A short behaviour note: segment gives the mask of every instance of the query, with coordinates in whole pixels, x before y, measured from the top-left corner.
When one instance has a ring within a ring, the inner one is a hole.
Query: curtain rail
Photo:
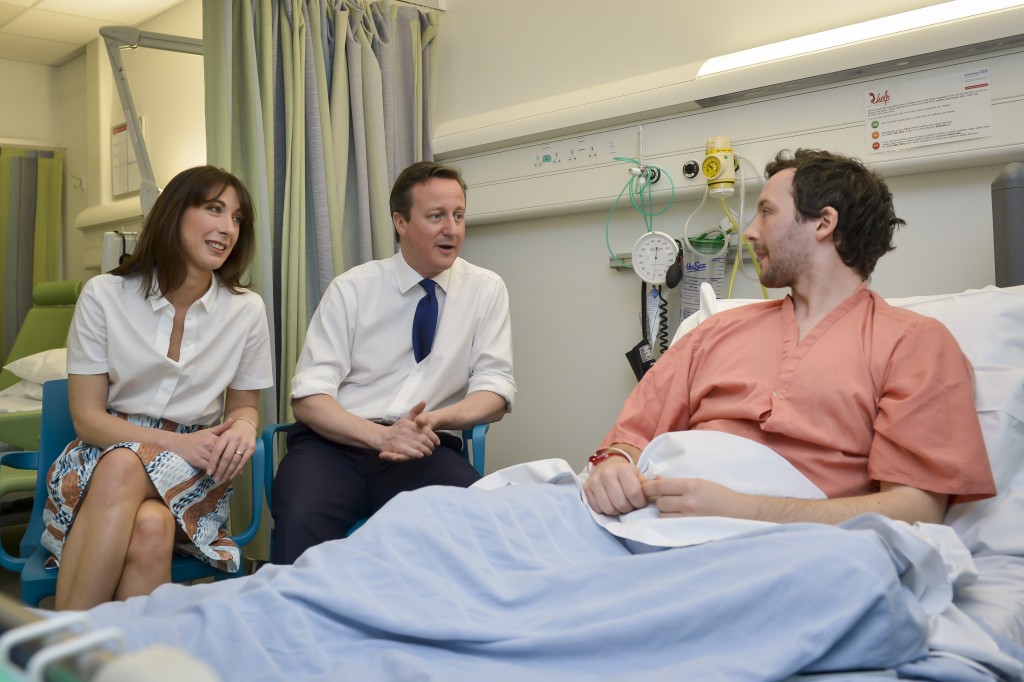
[[[28,149],[42,151],[64,151],[67,147],[57,146],[41,142],[26,141],[9,138],[0,138],[0,147]]]
[[[446,11],[446,0],[397,0],[402,4],[411,5],[427,9],[439,10],[443,12]]]

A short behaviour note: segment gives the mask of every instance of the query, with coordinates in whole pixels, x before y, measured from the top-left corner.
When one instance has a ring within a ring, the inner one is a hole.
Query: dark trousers
[[[288,431],[286,455],[280,463],[273,482],[271,512],[274,519],[271,560],[275,564],[292,564],[307,548],[328,540],[343,538],[356,522],[373,514],[398,493],[432,485],[468,487],[481,477],[460,453],[462,441],[449,434],[439,434],[442,442],[429,457],[402,462],[389,462],[381,459],[376,451],[337,443],[324,439],[303,423],[297,423]]]

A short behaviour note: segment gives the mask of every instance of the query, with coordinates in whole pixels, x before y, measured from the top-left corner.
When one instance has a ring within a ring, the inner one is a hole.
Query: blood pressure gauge
[[[632,254],[632,264],[635,272],[642,280],[650,284],[661,284],[665,282],[667,272],[670,266],[675,263],[678,256],[679,248],[677,242],[668,234],[656,231],[643,234],[635,243]]]

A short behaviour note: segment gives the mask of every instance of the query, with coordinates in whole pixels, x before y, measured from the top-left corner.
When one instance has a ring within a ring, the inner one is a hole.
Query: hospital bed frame
[[[220,678],[208,667],[182,650],[165,647],[152,647],[133,654],[120,654],[120,632],[115,629],[92,630],[82,625],[84,619],[79,613],[69,612],[46,619],[26,608],[8,596],[0,594],[0,682],[20,682],[24,680],[36,680],[50,682],[123,682],[145,680],[156,682],[160,681],[219,682]]]

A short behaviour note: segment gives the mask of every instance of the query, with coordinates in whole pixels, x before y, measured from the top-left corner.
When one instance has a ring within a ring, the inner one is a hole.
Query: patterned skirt
[[[121,442],[104,449],[76,440],[69,444],[47,473],[48,498],[43,513],[43,520],[46,526],[41,543],[59,562],[66,536],[73,523],[77,509],[87,491],[91,476],[99,460],[105,453],[117,448],[126,448],[135,452],[161,497],[174,516],[177,526],[184,530],[191,542],[175,544],[176,551],[194,556],[215,567],[230,572],[236,571],[240,564],[240,549],[228,536],[225,527],[233,488],[227,480],[218,485],[203,471],[193,467],[177,454],[147,443]],[[140,426],[184,433],[198,431],[198,426],[184,426],[142,415],[125,415],[110,411],[114,415]]]

